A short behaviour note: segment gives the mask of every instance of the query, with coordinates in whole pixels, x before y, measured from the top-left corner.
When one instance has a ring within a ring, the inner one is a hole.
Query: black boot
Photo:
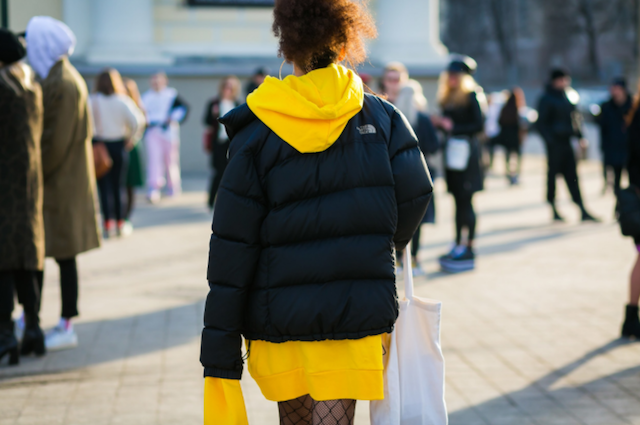
[[[601,221],[600,220],[592,216],[586,209],[582,208],[581,210],[582,214],[582,222],[593,222],[598,223]]]
[[[640,339],[640,320],[638,314],[638,306],[627,305],[626,307],[625,320],[622,327],[622,336],[627,338],[631,337],[635,337],[636,339]]]
[[[38,318],[27,315],[25,318],[25,328],[20,354],[23,355],[28,355],[32,353],[38,356],[42,356],[46,353],[44,333],[40,327]]]
[[[551,206],[553,214],[553,220],[557,222],[564,222],[565,220],[558,212],[554,203],[550,203]]]
[[[9,321],[11,322],[0,323],[0,361],[5,355],[9,354],[9,365],[15,365],[19,364],[18,346],[18,342],[15,336],[14,331],[14,325],[13,321]]]

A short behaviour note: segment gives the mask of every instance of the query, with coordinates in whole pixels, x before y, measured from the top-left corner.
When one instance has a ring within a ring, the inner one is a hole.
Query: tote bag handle
[[[411,248],[411,242],[405,247],[403,255],[404,271],[403,269],[404,277],[405,295],[408,300],[413,299],[414,295],[414,287],[412,267]]]

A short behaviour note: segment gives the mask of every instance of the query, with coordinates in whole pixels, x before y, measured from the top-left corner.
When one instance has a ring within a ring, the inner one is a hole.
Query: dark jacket
[[[637,110],[628,129],[628,156],[627,167],[629,178],[629,183],[640,188],[640,114]]]
[[[604,164],[612,166],[624,166],[627,161],[627,126],[625,122],[625,118],[631,107],[631,99],[629,95],[627,101],[622,105],[617,105],[612,99],[602,104],[601,109],[601,114],[597,117],[597,121],[600,126],[601,134],[601,148],[603,155],[603,160]]]
[[[545,142],[547,149],[552,149],[558,145],[569,145],[571,137],[582,137],[580,125],[580,116],[574,104],[569,101],[565,91],[548,86],[539,101],[538,110],[539,117],[537,123],[538,130]]]
[[[219,170],[223,170],[227,164],[227,153],[230,144],[228,140],[222,141],[219,140],[219,128],[220,124],[218,120],[220,117],[220,102],[219,98],[215,98],[208,103],[203,121],[205,125],[211,130],[210,134],[211,162],[212,167]],[[235,107],[239,106],[239,102],[235,102]]]
[[[23,270],[42,270],[44,265],[45,247],[43,213],[43,186],[40,143],[42,134],[43,114],[43,103],[41,86],[34,80],[35,73],[22,61],[0,68],[0,271]]]
[[[363,110],[350,120],[338,140],[325,151],[314,154],[301,154],[275,134],[243,104],[222,119],[232,140],[229,163],[222,181],[213,220],[208,273],[210,290],[206,303],[201,358],[207,376],[239,380],[242,372],[241,338],[274,342],[355,339],[390,332],[399,313],[395,283],[394,248],[402,249],[408,243],[424,215],[432,193],[432,182],[415,136],[402,115],[391,104],[372,95],[365,95]]]
[[[446,179],[449,192],[453,194],[472,193],[483,190],[484,175],[481,163],[481,152],[477,135],[484,130],[484,121],[482,112],[476,92],[469,93],[469,100],[466,105],[453,106],[443,108],[443,116],[448,117],[453,121],[452,137],[462,137],[469,140],[471,147],[468,165],[466,170],[462,171],[446,170]]]

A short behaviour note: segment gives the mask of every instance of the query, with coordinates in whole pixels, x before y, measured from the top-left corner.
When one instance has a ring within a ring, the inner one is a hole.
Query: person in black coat
[[[506,153],[506,162],[507,176],[511,185],[517,185],[521,169],[522,157],[522,146],[526,133],[526,128],[520,115],[521,110],[526,107],[526,101],[522,89],[516,86],[510,93],[508,100],[502,109],[499,117],[500,133],[498,137],[499,143],[504,146]],[[514,171],[512,164],[513,155],[516,157],[516,166]]]
[[[610,87],[611,99],[601,105],[601,112],[596,118],[601,130],[601,149],[603,157],[604,189],[606,191],[609,179],[608,178],[609,170],[613,171],[614,177],[614,193],[619,193],[622,173],[627,161],[627,127],[625,118],[631,108],[631,97],[628,91],[626,81],[623,77],[615,78]]]
[[[572,137],[580,137],[582,147],[586,146],[587,142],[582,137],[580,116],[575,106],[566,95],[571,81],[568,73],[561,69],[552,70],[550,81],[544,93],[540,99],[538,109],[539,117],[537,123],[537,127],[545,143],[548,162],[547,189],[547,199],[552,209],[554,221],[565,221],[558,212],[555,204],[556,180],[558,173],[563,175],[574,202],[580,209],[582,214],[582,221],[599,221],[588,213],[584,205],[579,185],[576,160],[571,141]]]
[[[208,203],[209,208],[213,209],[215,200],[221,180],[227,165],[227,155],[230,143],[229,138],[224,127],[219,124],[218,119],[226,114],[239,105],[238,99],[240,88],[240,81],[234,76],[228,76],[221,81],[218,96],[209,102],[205,111],[204,123],[207,128],[205,135],[205,149],[211,156],[212,177],[209,190]]]
[[[473,247],[477,220],[473,205],[473,195],[484,188],[484,174],[481,162],[481,151],[477,135],[483,131],[484,119],[479,97],[484,95],[472,76],[476,68],[476,63],[471,57],[454,57],[447,69],[441,76],[438,97],[443,117],[434,117],[434,123],[448,135],[445,147],[445,176],[449,192],[453,195],[456,207],[456,238],[454,247],[449,253],[440,258],[441,267],[447,272],[456,272],[470,270],[475,267],[475,255]],[[466,241],[463,241],[463,234],[466,230]]]
[[[640,102],[640,95],[638,95],[625,118],[625,122],[628,126],[627,135],[627,141],[628,153],[626,166],[628,171],[630,189],[635,189],[636,193],[640,196],[640,113],[638,113]],[[636,250],[638,254],[631,273],[630,280],[629,301],[626,307],[625,318],[622,328],[622,337],[634,337],[640,340],[640,320],[638,314],[638,304],[640,297],[640,234],[634,236],[634,242]]]
[[[207,277],[210,287],[206,302],[201,352],[205,378],[240,380],[243,368],[242,336],[250,342],[263,341],[250,349],[249,362],[258,355],[256,348],[265,346],[272,350],[294,349],[311,341],[315,347],[330,341],[333,348],[342,347],[343,357],[349,346],[368,337],[391,333],[398,315],[394,250],[401,250],[409,243],[428,206],[434,188],[416,138],[406,119],[393,105],[374,95],[366,94],[360,77],[339,62],[360,63],[365,59],[364,39],[375,35],[372,21],[360,3],[349,1],[349,7],[336,7],[337,1],[291,1],[276,1],[274,24],[282,55],[294,65],[294,75],[281,80],[270,77],[240,106],[221,119],[231,141],[228,164],[221,183],[214,211]],[[338,403],[348,407],[352,417],[356,399],[337,380],[323,381],[335,390],[324,392],[325,401],[311,400],[311,393],[281,400],[281,421],[300,399],[314,409],[329,410]],[[371,352],[347,354],[351,364],[358,364],[362,357],[377,358],[382,367],[382,349],[377,343]],[[307,369],[285,376],[278,374],[280,388],[288,388]],[[298,31],[328,21],[325,32]],[[383,397],[382,379],[375,392]],[[341,378],[353,381],[354,373]],[[297,340],[300,344],[279,344]]]

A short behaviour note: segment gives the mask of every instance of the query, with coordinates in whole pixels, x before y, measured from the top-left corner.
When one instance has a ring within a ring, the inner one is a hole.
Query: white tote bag
[[[444,397],[444,360],[440,344],[440,332],[441,302],[420,298],[414,296],[413,277],[411,265],[410,246],[404,250],[404,275],[406,298],[400,301],[399,317],[385,347],[384,364],[384,400],[372,401],[370,405],[371,425],[447,425],[448,419]]]
[[[447,141],[445,154],[446,160],[446,168],[455,171],[462,171],[466,170],[469,162],[471,145],[468,140],[461,138],[452,138]]]

